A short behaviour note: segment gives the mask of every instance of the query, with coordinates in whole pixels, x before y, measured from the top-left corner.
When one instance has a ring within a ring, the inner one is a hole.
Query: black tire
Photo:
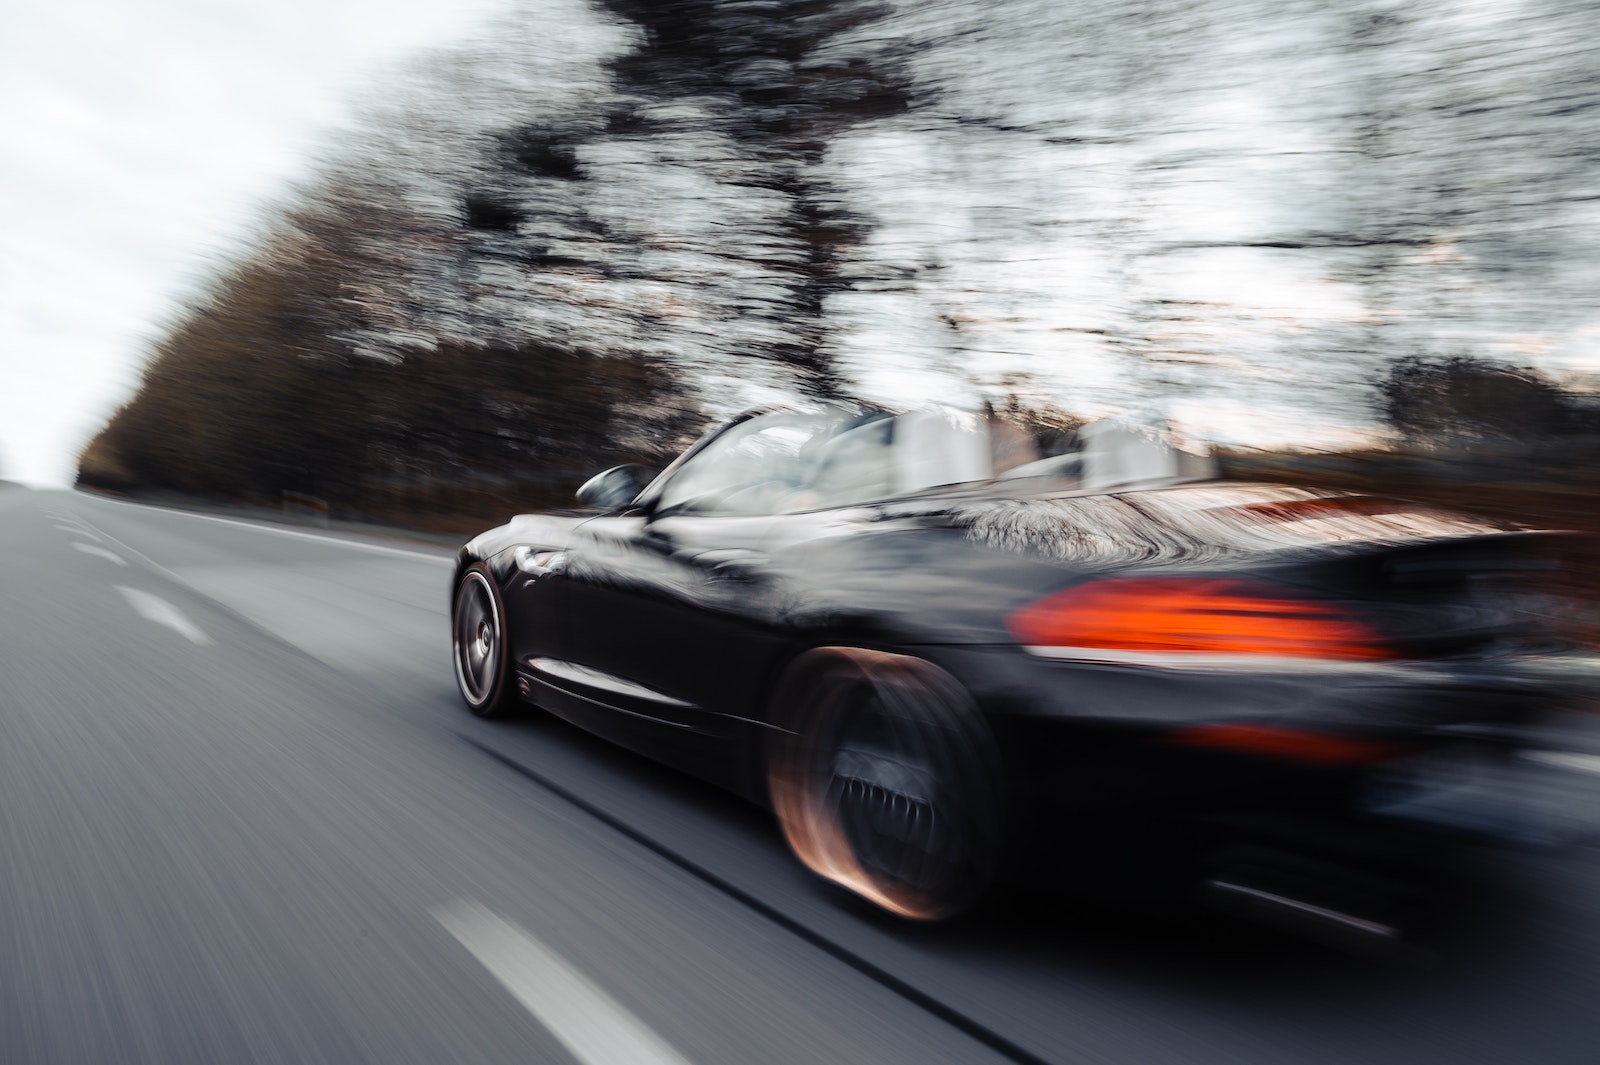
[[[829,647],[806,652],[787,670],[779,690],[767,767],[771,800],[791,849],[813,872],[904,918],[927,921],[950,918],[970,908],[989,889],[999,865],[1002,811],[998,760],[989,728],[968,693],[944,670],[917,658],[855,648]]]
[[[509,716],[519,708],[519,701],[512,687],[504,606],[493,575],[483,563],[473,563],[460,573],[452,601],[452,656],[458,689],[469,710],[481,718],[499,718]]]

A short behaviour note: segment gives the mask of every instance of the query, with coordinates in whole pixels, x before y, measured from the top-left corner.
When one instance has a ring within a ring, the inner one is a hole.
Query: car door
[[[737,423],[688,458],[638,506],[626,512],[595,517],[578,528],[567,551],[565,616],[568,682],[591,700],[580,724],[655,756],[717,779],[721,747],[747,739],[757,708],[750,705],[783,641],[773,618],[782,589],[764,548],[773,524],[807,500],[804,472],[809,443],[832,434],[858,414],[830,410],[823,413],[778,412]]]
[[[566,647],[571,661],[592,673],[591,680],[625,699],[621,706],[671,725],[713,735],[726,732],[726,717],[762,656],[756,647],[764,635],[773,583],[761,548],[773,519],[766,515],[600,516],[579,529],[569,556]]]

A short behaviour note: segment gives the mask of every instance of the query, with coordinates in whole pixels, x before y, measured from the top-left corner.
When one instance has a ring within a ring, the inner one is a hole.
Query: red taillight
[[[1024,607],[1010,616],[1007,623],[1017,640],[1028,647],[1118,651],[1133,654],[1259,655],[1358,660],[1396,658],[1373,629],[1336,604],[1315,599],[1290,588],[1258,580],[1215,578],[1116,578],[1090,582],[1052,595]]]

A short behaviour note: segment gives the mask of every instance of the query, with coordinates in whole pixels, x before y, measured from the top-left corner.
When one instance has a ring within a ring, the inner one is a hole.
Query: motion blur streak
[[[72,495],[0,497],[0,1061],[493,1063],[633,1052],[523,1007],[575,994],[656,1051],[700,1065],[1034,1063],[1439,1065],[1468,1059],[1590,1064],[1600,990],[1600,868],[1594,843],[1599,552],[1600,477],[1600,52],[1591,0],[517,0],[476,39],[425,56],[369,90],[369,107],[150,336],[138,387],[78,456],[78,487],[156,503],[223,508],[214,521]],[[1325,926],[1438,956],[1426,973],[1353,963],[1202,908]],[[421,555],[251,529],[261,515],[345,533],[435,537]],[[94,162],[85,123],[46,100],[42,150]],[[93,517],[121,566],[48,526]],[[160,70],[179,97],[209,83],[198,71]]]
[[[1594,292],[1600,253],[1591,223],[1593,158],[1600,128],[1590,0],[1361,0],[1080,0],[544,0],[515,6],[479,37],[419,62],[371,91],[372,106],[216,279],[158,335],[139,391],[82,453],[82,484],[273,506],[302,499],[342,517],[467,530],[517,511],[561,505],[592,470],[628,460],[656,467],[709,422],[779,395],[854,396],[894,403],[988,399],[1062,429],[1117,410],[1163,410],[1189,438],[1280,450],[1224,456],[1235,471],[1274,461],[1307,480],[1329,468],[1374,489],[1373,459],[1388,472],[1445,474],[1457,490],[1464,453],[1497,490],[1592,523],[1563,475],[1595,468]]]

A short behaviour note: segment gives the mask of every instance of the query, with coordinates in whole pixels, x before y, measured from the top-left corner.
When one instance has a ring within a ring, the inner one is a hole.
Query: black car
[[[1399,936],[1425,885],[1463,832],[1493,830],[1492,813],[1443,802],[1441,781],[1503,756],[1518,727],[1552,698],[1517,665],[1543,638],[1548,535],[1372,497],[1294,487],[1192,480],[1193,460],[1133,426],[1091,426],[1067,452],[1042,455],[991,417],[932,409],[907,413],[833,405],[749,414],[712,431],[654,479],[628,466],[601,473],[579,491],[588,513],[518,516],[462,548],[453,583],[453,652],[459,689],[474,714],[496,718],[530,702],[589,731],[773,807],[792,848],[810,869],[898,915],[928,920],[962,912],[996,881],[1113,887],[1119,893],[1200,893],[1211,901],[1377,938]]]

